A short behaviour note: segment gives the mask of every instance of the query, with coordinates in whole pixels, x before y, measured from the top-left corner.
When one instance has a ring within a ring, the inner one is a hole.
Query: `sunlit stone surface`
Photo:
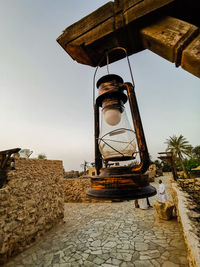
[[[90,267],[101,266],[105,267],[118,266],[123,267],[134,266],[138,267],[143,266],[162,266],[169,267],[188,266],[184,241],[180,227],[176,220],[165,221],[158,218],[154,209],[145,210],[135,209],[133,201],[120,203],[78,203],[67,203],[65,206],[65,223],[56,227],[47,234],[46,237],[21,254],[11,260],[6,266],[52,266],[57,267],[61,266],[65,267],[70,266],[85,266]],[[156,196],[150,199],[152,205],[156,200]],[[163,182],[166,184],[168,177],[162,177]],[[152,186],[157,186],[158,182],[156,181]],[[168,191],[168,185],[166,187]]]

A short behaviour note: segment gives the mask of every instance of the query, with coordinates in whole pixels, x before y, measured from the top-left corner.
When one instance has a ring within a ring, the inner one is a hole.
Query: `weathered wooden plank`
[[[114,3],[112,2],[108,2],[108,3],[104,5],[90,14],[65,29],[62,35],[58,37],[57,41],[62,45],[60,46],[64,46],[69,42],[70,42],[89,31],[90,31],[94,28],[100,24],[104,23],[109,18],[113,17],[114,11]]]
[[[131,22],[141,17],[164,5],[166,5],[175,0],[164,0],[160,1],[156,0],[115,0],[115,2],[110,2],[103,6],[84,18],[67,28],[57,40],[64,50],[68,52],[73,59],[80,63],[95,66],[98,64],[97,59],[101,58],[106,51],[113,47],[109,44],[122,45],[127,49],[129,54],[143,50],[139,42],[138,38],[132,39],[137,36],[135,32],[139,32],[135,25],[131,25],[131,35],[129,35],[130,30],[125,26],[125,16],[124,18],[125,11],[129,12],[133,9]],[[111,42],[105,42],[102,50],[102,40],[106,40],[109,38]],[[137,7],[142,4],[142,9]],[[103,54],[99,54],[101,50]],[[95,58],[93,55],[96,53]],[[96,51],[93,50],[94,47]]]
[[[123,10],[126,11],[139,3],[143,1],[143,2],[147,0],[122,0],[124,1],[121,0],[122,3],[123,1]],[[165,2],[167,1],[162,1]]]
[[[1,171],[6,168],[8,161],[9,161],[12,154],[17,153],[22,149],[18,148],[13,148],[15,149],[3,150],[5,151],[0,151],[0,171]]]
[[[179,12],[182,2],[175,0],[116,0],[113,2],[109,2],[89,15],[67,28],[57,40],[66,52],[75,60],[80,63],[92,66],[97,66],[99,62],[107,51],[117,46],[125,47],[129,55],[130,55],[146,49],[150,50],[173,63],[177,66],[181,65],[184,69],[199,77],[199,66],[200,62],[199,55],[199,38],[193,40],[197,36],[199,31],[197,27],[184,21],[171,17],[164,17],[165,14],[179,15],[178,17],[182,19],[186,16],[186,21],[192,21],[192,12],[190,7],[188,15],[184,12]],[[110,57],[110,62],[114,62],[124,57],[123,53],[119,54],[112,54]],[[185,6],[189,6],[186,0],[182,0]],[[105,65],[107,61],[103,61],[101,66]]]
[[[187,71],[200,78],[200,33],[184,50],[182,56],[181,67]]]
[[[126,7],[128,7],[128,5],[125,5],[124,10],[125,24],[127,25],[136,20],[152,12],[161,8],[174,1],[175,0],[166,0],[162,1],[158,0],[145,0],[143,1],[139,1],[134,4],[130,9],[129,7],[126,11]],[[125,2],[129,2],[130,1],[126,0]]]
[[[72,59],[76,60],[77,62],[82,64],[89,65],[93,66],[93,63],[91,59],[91,54],[89,57],[87,54],[86,50],[80,45],[75,45],[72,43],[73,44],[68,44],[65,49],[68,54],[72,57]]]
[[[114,8],[115,14],[125,11],[130,8],[142,1],[146,1],[144,0],[115,0],[114,3]]]
[[[22,149],[20,148],[15,148],[11,149],[2,151],[0,151],[0,155],[5,154],[7,154],[12,153],[10,154],[15,153],[16,153],[20,151]]]
[[[100,40],[106,36],[108,36],[113,33],[114,28],[114,18],[112,17],[103,23],[94,28],[92,31],[89,31],[72,42],[68,43],[65,47],[66,50],[70,55],[73,59],[80,63],[94,66],[97,65],[101,57],[104,53],[102,55],[101,50],[102,46],[104,50],[104,45],[99,45],[101,42]],[[91,49],[89,45],[94,45],[94,47],[97,40],[98,42],[98,46],[95,50],[95,48]],[[114,45],[113,44],[113,39],[110,39],[110,46]],[[93,54],[97,54],[95,56],[91,55]],[[105,41],[104,39],[104,43],[105,45]]]
[[[73,44],[78,45],[84,44],[84,46],[87,46],[104,37],[112,33],[113,33],[114,29],[114,19],[113,17],[107,20],[102,24],[100,24],[91,31],[89,31],[82,36],[81,36],[73,41]]]
[[[198,33],[198,28],[195,26],[183,21],[170,17],[164,17],[156,23],[140,30],[143,46],[143,47],[148,49],[152,51],[171,62],[175,62],[177,66],[180,64],[181,53],[184,47],[188,44],[188,40],[190,40],[195,37]]]

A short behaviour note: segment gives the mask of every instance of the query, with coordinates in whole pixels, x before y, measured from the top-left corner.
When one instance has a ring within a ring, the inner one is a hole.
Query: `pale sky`
[[[41,153],[45,153],[48,159],[62,160],[65,170],[81,170],[80,164],[85,160],[89,162],[94,162],[94,145],[92,93],[92,81],[95,69],[88,66],[79,64],[66,53],[56,41],[56,39],[64,29],[109,1],[79,0],[42,0],[0,0],[1,5],[0,14],[0,30],[1,34],[0,51],[0,119],[1,124],[0,141],[0,150],[10,149],[15,147],[28,148],[34,151],[32,158]],[[200,145],[200,79],[169,62],[150,51],[146,50],[129,57],[131,64],[136,86],[136,93],[144,130],[149,151],[155,161],[159,152],[164,151],[166,147],[164,143],[169,136],[182,134],[193,146]],[[118,74],[126,81],[131,81],[127,64],[125,59],[111,65],[111,72]],[[98,74],[100,78],[105,72],[101,68]]]

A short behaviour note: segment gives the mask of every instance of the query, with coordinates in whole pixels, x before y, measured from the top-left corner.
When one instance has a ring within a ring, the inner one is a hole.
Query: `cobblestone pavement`
[[[10,267],[35,266],[51,266],[55,267],[82,266],[93,267],[97,266],[108,267],[114,266],[127,267],[133,266],[138,267],[160,266],[165,267],[188,266],[186,255],[186,250],[180,226],[176,220],[166,221],[159,220],[156,216],[154,209],[145,210],[135,209],[133,201],[120,203],[102,203],[88,204],[66,203],[65,223],[58,226],[53,229],[44,237],[41,240],[25,251],[9,261],[5,266]],[[168,183],[169,175],[161,178],[168,188]],[[150,199],[152,204],[156,199],[156,196]],[[157,187],[158,181],[156,177],[156,183],[152,184]]]

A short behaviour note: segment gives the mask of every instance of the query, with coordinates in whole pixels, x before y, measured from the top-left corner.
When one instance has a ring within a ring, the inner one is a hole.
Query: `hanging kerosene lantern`
[[[124,83],[122,78],[120,76],[113,74],[106,75],[99,79],[97,83],[98,92],[98,96],[94,104],[95,126],[95,165],[97,173],[97,176],[91,177],[91,187],[87,192],[88,195],[99,198],[114,199],[138,199],[152,196],[156,194],[156,189],[148,184],[148,175],[143,174],[147,171],[149,164],[149,156],[144,134],[136,98],[134,88],[134,82],[129,60],[125,48],[118,47],[109,51],[123,50],[126,54],[127,60],[131,75],[132,83]],[[134,159],[138,153],[140,157],[140,163],[132,167],[117,165],[112,163],[119,162],[126,162]],[[133,131],[126,114],[124,105],[128,100],[133,121],[134,129]],[[101,110],[101,127],[100,124],[100,108]],[[108,60],[109,52],[107,55],[107,66],[108,64]],[[94,77],[95,82],[95,77],[98,67],[97,68]]]

